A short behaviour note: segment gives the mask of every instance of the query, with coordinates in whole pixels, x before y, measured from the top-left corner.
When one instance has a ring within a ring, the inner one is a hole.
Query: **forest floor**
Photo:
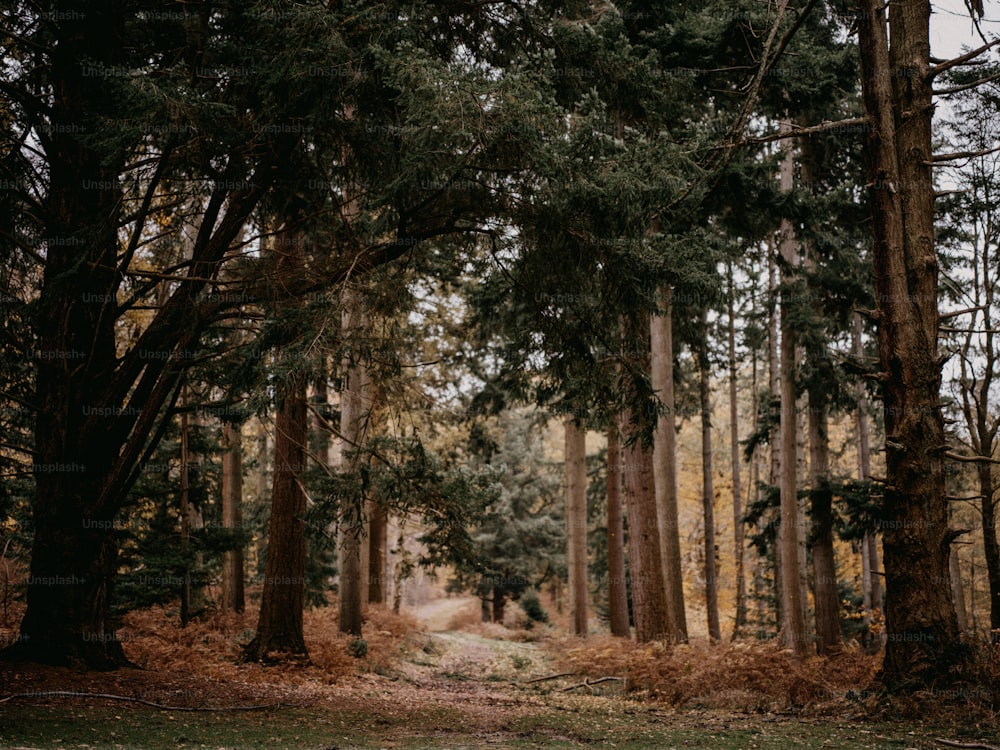
[[[0,748],[165,748],[291,748],[313,750],[360,748],[702,748],[779,750],[889,748],[924,750],[948,746],[936,741],[943,737],[975,748],[1000,744],[998,731],[980,726],[866,721],[844,701],[820,712],[678,707],[624,693],[620,678],[588,686],[578,674],[542,680],[565,670],[566,640],[543,638],[533,642],[529,631],[506,631],[500,626],[473,625],[479,602],[467,599],[438,599],[415,611],[419,627],[399,642],[396,658],[377,660],[374,669],[330,682],[314,679],[288,679],[288,668],[261,669],[252,680],[220,679],[195,672],[157,668],[100,673],[0,663]],[[57,691],[110,694],[136,700],[43,694]],[[173,707],[161,709],[135,700]],[[4,702],[11,694],[27,694]]]

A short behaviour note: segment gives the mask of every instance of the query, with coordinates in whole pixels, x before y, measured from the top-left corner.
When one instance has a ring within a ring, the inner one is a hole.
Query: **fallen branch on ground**
[[[1000,750],[997,746],[980,743],[966,743],[950,740],[940,738],[936,738],[935,742],[951,747],[963,748],[969,750]]]
[[[593,686],[608,681],[619,680],[625,683],[625,678],[613,676],[606,676],[593,681],[588,678],[585,678],[584,682],[579,684],[560,689],[563,692],[568,692],[583,687],[587,687],[588,689]]]
[[[105,693],[90,693],[70,691],[45,691],[13,694],[0,699],[0,704],[19,698],[33,698],[58,697],[108,699],[142,704],[162,710],[185,712],[211,712],[248,711],[272,709],[284,707],[285,704],[249,705],[222,707],[190,707],[166,705],[142,699]]]
[[[566,672],[557,674],[540,677],[528,680],[521,684],[529,684],[546,681],[568,676],[575,676],[579,673],[573,672]]]

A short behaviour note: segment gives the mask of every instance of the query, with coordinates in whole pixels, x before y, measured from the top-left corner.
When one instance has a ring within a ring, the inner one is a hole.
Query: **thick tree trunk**
[[[223,442],[221,495],[222,497],[222,527],[242,534],[242,439],[240,425],[229,421],[222,424]],[[223,552],[222,567],[222,606],[224,610],[243,612],[245,605],[244,578],[244,557],[242,547]]]
[[[816,635],[816,651],[821,656],[828,656],[840,651],[842,641],[840,627],[840,602],[834,552],[832,494],[829,469],[829,449],[826,408],[821,395],[810,399],[809,419],[810,449],[810,490],[812,525],[811,546],[813,569]]]
[[[738,411],[737,394],[737,374],[735,320],[735,291],[732,262],[727,265],[727,332],[729,379],[730,455],[732,480],[734,544],[735,604],[734,625],[732,635],[733,641],[739,637],[747,621],[746,588],[744,566],[744,533]]]
[[[608,589],[610,627],[612,635],[629,638],[631,634],[628,606],[628,592],[624,548],[624,535],[622,509],[622,454],[619,433],[617,425],[611,425],[607,431],[607,505]]]
[[[678,516],[673,349],[672,289],[665,287],[659,297],[664,313],[652,316],[650,323],[651,361],[651,384],[665,409],[657,421],[654,442],[654,473],[658,524],[667,609],[666,636],[671,642],[686,642],[688,638],[684,597]]]
[[[950,586],[940,584],[949,578],[949,546],[954,535],[949,531],[944,467],[945,433],[940,401],[941,361],[938,356],[937,261],[934,246],[931,123],[933,109],[929,65],[929,1],[903,0],[890,4],[890,29],[887,33],[883,5],[876,0],[863,0],[858,18],[864,106],[869,120],[869,181],[873,213],[874,252],[873,256],[882,390],[886,435],[886,479],[882,525],[886,587],[887,650],[879,679],[890,692],[908,692],[952,685],[960,680],[971,658],[960,640]]]
[[[781,395],[781,413],[780,418],[781,440],[780,468],[782,603],[783,618],[782,639],[798,657],[806,654],[804,606],[800,581],[799,524],[797,481],[796,349],[794,326],[790,319],[791,303],[787,290],[781,294],[781,341],[780,345]],[[783,218],[781,229],[780,253],[787,269],[797,265],[797,250],[791,222]],[[781,187],[784,192],[792,189],[792,156],[790,150],[786,150],[781,169]],[[791,128],[787,120],[782,122],[782,130],[786,132]],[[782,275],[784,281],[788,281],[786,269]]]
[[[649,410],[634,407],[640,392],[638,380],[649,371],[649,317],[641,321],[626,321],[625,339],[631,351],[644,353],[628,359],[635,369],[627,374],[625,399],[626,407],[622,416],[621,431],[624,438],[624,492],[628,520],[633,612],[637,641],[668,640],[671,636],[663,630],[668,618],[659,535],[651,440],[654,428]]]
[[[115,275],[121,193],[118,183],[124,155],[108,153],[78,134],[80,126],[110,112],[112,93],[105,80],[84,75],[84,62],[114,69],[121,51],[121,18],[114,2],[99,2],[54,3],[51,8],[58,17],[59,44],[53,47],[48,73],[53,84],[48,136],[50,161],[48,193],[45,205],[46,265],[36,306],[34,358],[37,412],[33,466],[36,488],[33,510],[34,533],[27,593],[27,609],[21,624],[21,638],[5,653],[5,657],[105,669],[127,664],[109,608],[117,558],[114,522],[117,504],[99,503],[105,482],[117,457],[123,436],[116,434],[114,405],[99,402],[115,368]]]
[[[698,350],[699,389],[702,435],[702,487],[705,564],[704,568],[706,604],[709,637],[713,640],[720,641],[721,637],[718,602],[718,575],[716,553],[716,535],[714,521],[714,495],[711,416],[712,412],[710,374],[707,347],[707,308],[701,314],[702,343]]]
[[[274,466],[264,582],[256,637],[245,647],[244,656],[247,661],[271,661],[279,655],[308,657],[303,632],[303,612],[305,599],[306,549],[306,495],[303,487],[308,435],[307,402],[307,381],[303,373],[290,371],[277,386],[274,452]],[[305,263],[304,236],[293,225],[295,218],[288,216],[282,233],[277,265],[280,275],[297,273]]]
[[[572,415],[564,421],[564,461],[566,504],[566,519],[570,630],[573,635],[583,636],[587,635],[587,514],[586,491],[587,487],[585,431]]]

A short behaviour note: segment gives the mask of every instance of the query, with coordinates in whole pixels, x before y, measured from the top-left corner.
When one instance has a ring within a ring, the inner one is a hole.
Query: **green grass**
[[[75,703],[46,706],[3,706],[0,712],[0,747],[171,750],[178,748],[213,748],[239,750],[262,748],[294,748],[298,750],[347,750],[351,748],[576,748],[586,746],[634,749],[709,748],[723,750],[889,750],[941,748],[933,739],[942,736],[955,739],[961,734],[953,728],[936,730],[900,724],[872,724],[818,720],[770,719],[705,712],[669,714],[623,708],[596,710],[539,707],[538,713],[506,719],[499,713],[487,728],[478,728],[457,709],[402,710],[397,713],[340,710],[328,706],[239,713],[181,713],[130,707],[87,706]],[[996,742],[996,738],[980,735],[977,739]]]

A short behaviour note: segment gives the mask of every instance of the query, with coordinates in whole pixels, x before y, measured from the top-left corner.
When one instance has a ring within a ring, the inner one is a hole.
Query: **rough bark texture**
[[[586,492],[587,487],[585,431],[571,415],[564,421],[564,461],[566,504],[567,552],[570,624],[571,633],[580,636],[587,635],[587,515]]]
[[[101,393],[115,365],[114,319],[103,306],[87,300],[103,299],[115,289],[116,223],[101,220],[116,216],[121,194],[117,184],[122,161],[110,163],[76,134],[80,124],[110,108],[110,93],[102,81],[82,75],[81,60],[114,67],[121,49],[121,27],[112,2],[54,4],[53,10],[70,14],[60,25],[63,35],[51,56],[50,77],[53,83],[50,184],[46,203],[47,259],[36,312],[37,348],[35,354],[37,414],[33,468],[37,489],[33,512],[34,535],[27,593],[27,610],[21,624],[21,637],[6,656],[59,664],[82,664],[96,668],[110,668],[127,663],[108,607],[117,555],[113,532],[114,508],[96,509],[106,475],[116,457],[117,447],[112,436],[114,417],[88,418],[96,394]],[[97,185],[101,188],[81,189],[83,184]]]
[[[881,4],[875,0],[862,0],[859,18],[859,47],[861,54],[864,105],[869,121],[870,190],[873,213],[873,255],[882,393],[886,434],[886,479],[882,525],[886,589],[887,643],[880,681],[891,692],[907,692],[954,685],[970,661],[968,651],[961,645],[949,579],[949,534],[943,454],[946,443],[940,401],[941,361],[938,357],[937,266],[934,243],[931,132],[932,110],[928,31],[930,8],[928,0],[903,0],[890,4],[891,49]]]
[[[626,327],[626,341],[632,342],[635,347],[632,351],[640,351],[645,353],[630,359],[637,371],[629,374],[625,403],[630,405],[623,412],[621,430],[624,440],[624,491],[629,530],[630,575],[632,584],[633,616],[637,641],[669,640],[670,634],[664,631],[667,615],[654,480],[652,447],[648,441],[652,434],[651,416],[647,410],[636,411],[633,406],[640,391],[636,379],[649,372],[648,345],[649,321],[648,316],[642,324],[628,320]]]
[[[222,427],[223,437],[222,478],[221,488],[222,502],[222,527],[238,533],[242,532],[242,438],[239,424],[224,422]],[[244,576],[244,557],[242,547],[223,552],[222,569],[222,607],[227,610],[243,613],[245,605]]]
[[[797,656],[804,656],[806,652],[804,605],[800,581],[799,518],[797,488],[797,479],[796,352],[795,331],[790,319],[790,302],[787,290],[782,293],[781,305],[780,384],[781,402],[780,428],[781,434],[780,471],[782,602],[783,619],[782,638]],[[782,219],[780,250],[786,268],[796,265],[797,251],[791,223],[786,219]],[[785,192],[792,189],[792,157],[789,149],[782,162],[781,175],[781,187]],[[791,128],[787,121],[782,121],[782,130],[786,131]]]
[[[622,454],[618,429],[617,425],[612,425],[607,432],[607,522],[609,619],[612,636],[630,637],[631,633],[628,606],[628,597],[624,548],[624,535],[622,509]]]
[[[671,290],[667,288],[661,291],[662,315],[654,315],[650,322],[651,358],[651,384],[665,408],[657,422],[654,443],[654,473],[658,524],[667,609],[666,633],[669,640],[675,642],[686,642],[688,638],[684,597],[679,532],[677,488],[675,413]]]
[[[718,569],[716,557],[716,534],[714,520],[714,493],[712,447],[712,431],[711,416],[712,412],[710,372],[707,349],[707,340],[698,349],[699,390],[701,417],[702,449],[702,495],[704,530],[704,547],[705,561],[704,566],[706,607],[709,637],[716,641],[721,641],[721,632],[718,603]],[[702,311],[701,320],[702,332],[707,338],[707,309]]]
[[[305,600],[306,545],[306,495],[303,487],[308,433],[306,377],[301,373],[292,371],[277,386],[274,449],[274,465],[264,582],[256,637],[245,647],[244,656],[249,661],[271,661],[277,654],[307,657],[303,631],[303,611]],[[290,228],[282,232],[277,266],[279,274],[297,271],[305,262],[304,237],[296,230]]]

